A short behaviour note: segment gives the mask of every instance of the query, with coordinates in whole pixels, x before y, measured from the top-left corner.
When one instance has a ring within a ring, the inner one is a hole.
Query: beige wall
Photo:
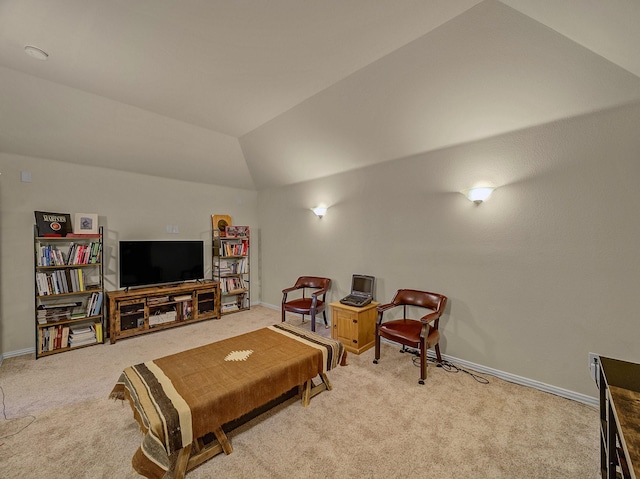
[[[34,348],[34,334],[33,227],[35,210],[71,213],[82,212],[99,213],[99,224],[105,228],[105,258],[106,286],[108,290],[117,289],[117,246],[120,239],[201,239],[205,241],[205,274],[211,278],[211,214],[230,214],[236,224],[252,225],[253,240],[258,243],[256,192],[186,182],[127,173],[111,170],[0,153],[0,354],[6,355]],[[259,301],[258,247],[252,250],[252,302]],[[29,171],[33,178],[31,183],[20,182],[20,171]],[[166,234],[166,225],[177,225],[179,234]]]
[[[640,362],[639,334],[636,300],[640,283],[640,197],[636,191],[640,176],[640,105],[635,105],[408,158],[293,186],[258,193],[262,241],[262,301],[279,306],[282,290],[303,273],[333,278],[331,301],[346,295],[352,272],[377,276],[377,300],[389,300],[397,288],[418,288],[445,294],[451,299],[442,325],[444,354],[591,397],[597,393],[588,371],[588,352]],[[499,187],[487,202],[477,207],[458,192],[486,180]],[[322,201],[331,207],[324,218],[318,220],[309,209]]]
[[[279,307],[282,289],[302,274],[326,275],[333,279],[332,301],[346,294],[352,272],[376,275],[378,300],[388,300],[397,288],[412,287],[448,294],[450,303],[442,325],[444,354],[592,397],[597,393],[587,371],[588,351],[632,361],[640,361],[635,299],[640,278],[640,225],[637,219],[640,198],[637,194],[640,105],[635,105],[378,165],[362,170],[261,193],[183,182],[0,153],[0,355],[34,348],[32,242],[33,211],[39,209],[66,212],[97,212],[106,231],[108,289],[116,287],[115,249],[120,238],[203,238],[209,247],[211,213],[225,213],[252,227],[252,300]],[[487,203],[476,207],[458,192],[480,181],[490,181],[499,187]],[[331,207],[320,221],[308,209],[323,201]],[[32,183],[20,183],[20,171],[32,172]],[[180,235],[167,235],[166,224],[179,225]]]

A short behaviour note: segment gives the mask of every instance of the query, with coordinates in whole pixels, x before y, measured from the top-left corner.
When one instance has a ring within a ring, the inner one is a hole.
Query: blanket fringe
[[[113,389],[111,393],[109,395],[109,399],[120,400],[124,400],[125,398],[125,388],[124,384],[118,383]]]

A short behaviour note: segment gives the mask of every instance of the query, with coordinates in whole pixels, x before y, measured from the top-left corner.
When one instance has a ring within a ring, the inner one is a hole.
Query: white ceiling
[[[281,186],[633,102],[640,102],[640,0],[455,0],[324,0],[320,2],[295,0],[0,0],[0,151],[199,182],[251,189]],[[23,53],[26,44],[36,45],[49,53],[48,61],[38,61]]]

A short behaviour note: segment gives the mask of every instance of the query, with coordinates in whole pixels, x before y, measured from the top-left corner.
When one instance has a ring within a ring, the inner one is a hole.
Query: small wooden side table
[[[380,303],[372,302],[363,307],[356,307],[345,305],[339,302],[330,303],[331,311],[331,338],[338,340],[344,345],[346,350],[355,354],[359,354],[374,346],[375,340],[375,331],[377,316],[376,306]]]

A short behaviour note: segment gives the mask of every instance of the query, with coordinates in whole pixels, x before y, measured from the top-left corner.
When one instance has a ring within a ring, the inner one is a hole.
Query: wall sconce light
[[[311,208],[312,211],[320,218],[321,218],[326,214],[327,208],[328,207],[319,206],[317,207]]]
[[[491,195],[495,188],[491,187],[476,187],[468,190],[467,194],[467,198],[471,201],[478,205],[487,199]]]

